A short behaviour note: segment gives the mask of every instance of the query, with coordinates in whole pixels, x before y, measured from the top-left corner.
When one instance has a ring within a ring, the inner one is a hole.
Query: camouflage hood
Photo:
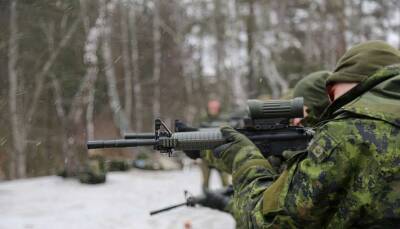
[[[382,41],[369,41],[357,45],[348,50],[340,59],[337,64],[334,71],[328,78],[325,85],[329,85],[336,82],[361,82],[365,80],[383,67],[392,65],[400,63],[400,52],[396,49],[388,44]]]
[[[324,114],[324,119],[328,119],[333,118],[346,111],[354,114],[371,117],[371,118],[383,120],[399,127],[400,127],[400,64],[394,65],[383,68],[359,84],[351,90],[333,102],[328,108]]]
[[[318,71],[308,75],[297,83],[293,91],[293,97],[304,97],[304,104],[307,108],[308,116],[302,120],[303,124],[313,126],[318,120],[321,115],[325,109],[329,106],[330,102],[325,90],[325,84],[327,79],[331,73],[328,71]]]

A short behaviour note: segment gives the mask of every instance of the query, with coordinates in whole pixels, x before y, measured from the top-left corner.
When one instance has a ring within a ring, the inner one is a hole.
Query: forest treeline
[[[376,39],[386,40],[399,47],[400,21],[400,2],[393,0],[340,0],[330,1],[302,0],[298,1],[284,0],[66,0],[1,0],[0,8],[0,180],[54,174],[60,167],[75,172],[86,158],[85,142],[89,139],[118,137],[124,131],[151,131],[154,117],[161,117],[169,123],[177,118],[192,123],[205,115],[205,107],[209,99],[221,99],[224,110],[232,110],[244,106],[246,99],[266,95],[275,99],[283,94],[305,75],[315,70],[332,69],[338,59],[349,46],[365,40]]]

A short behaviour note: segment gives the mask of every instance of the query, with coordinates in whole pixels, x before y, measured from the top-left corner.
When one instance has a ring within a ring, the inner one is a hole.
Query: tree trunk
[[[226,86],[230,83],[226,80],[225,65],[224,63],[225,59],[225,20],[224,14],[221,10],[224,8],[223,3],[225,1],[218,0],[214,0],[214,23],[216,42],[215,49],[216,53],[215,72],[216,72],[217,84],[219,98],[224,100],[224,102],[229,102],[224,99],[226,96],[228,90]]]
[[[154,90],[153,101],[153,117],[156,118],[160,117],[161,106],[160,101],[160,88],[161,66],[161,46],[160,19],[161,21],[160,16],[159,9],[160,5],[159,0],[154,0],[154,6],[153,29],[153,47],[154,51],[153,56],[154,60],[153,75],[153,86]]]
[[[134,109],[135,115],[134,114],[135,124],[135,128],[138,132],[142,131],[143,127],[143,106],[142,89],[140,79],[139,58],[139,53],[137,36],[136,31],[135,9],[132,7],[129,11],[129,23],[131,30],[131,40],[130,38],[131,46],[131,57],[133,72],[133,89],[135,105]]]
[[[79,133],[81,133],[83,108],[87,103],[86,112],[86,127],[87,139],[94,139],[94,132],[93,117],[95,84],[98,72],[98,64],[97,49],[98,49],[101,32],[104,23],[105,11],[105,5],[101,5],[99,8],[99,15],[96,20],[94,26],[86,30],[86,40],[84,50],[84,60],[87,70],[85,75],[79,87],[72,100],[68,114],[66,112],[62,105],[62,100],[61,91],[58,80],[55,78],[52,79],[56,98],[56,110],[63,126],[62,140],[62,146],[64,161],[64,168],[67,176],[74,176],[79,172],[80,162],[76,152],[79,151],[78,143]],[[84,15],[83,22],[88,21],[86,12],[82,12],[81,15]]]
[[[88,55],[92,55],[93,58],[85,59],[85,63],[88,67],[88,73],[90,77],[90,84],[88,93],[87,97],[86,120],[86,130],[87,140],[91,140],[94,139],[94,113],[95,91],[95,83],[97,79],[98,69],[98,61],[96,52],[92,50],[84,50],[93,52]],[[96,51],[98,44],[98,36],[93,37],[89,37],[89,32],[91,32],[90,23],[89,24],[90,19],[88,13],[86,4],[86,0],[80,0],[80,15],[81,15],[85,33],[88,38],[85,40],[89,43],[95,42]]]
[[[24,125],[22,125],[22,113],[18,108],[17,104],[21,104],[18,95],[18,81],[17,62],[19,57],[18,42],[17,4],[17,0],[12,0],[10,10],[10,28],[9,47],[8,54],[9,58],[8,63],[9,89],[9,101],[11,124],[12,130],[13,145],[15,152],[11,154],[11,158],[10,175],[11,178],[22,178],[26,176],[26,158],[25,154],[26,138],[26,134]]]
[[[110,108],[111,108],[116,126],[119,128],[121,135],[126,132],[130,130],[130,123],[121,105],[119,97],[113,59],[112,55],[111,42],[112,12],[114,12],[116,1],[112,0],[107,4],[106,9],[106,15],[105,22],[103,30],[102,55],[104,60],[105,66],[105,72],[107,83],[107,91],[109,99]]]
[[[243,83],[241,67],[236,65],[235,56],[231,62],[234,63],[229,70],[229,74],[232,78],[232,92],[234,99],[233,101],[235,108],[242,108],[246,106],[247,94],[243,86]],[[240,29],[240,25],[238,22],[238,7],[236,1],[229,1],[228,6],[229,23],[229,27],[232,31],[232,37],[229,38],[231,43],[232,50],[236,51],[242,49],[241,40],[238,38],[241,31]],[[229,59],[230,54],[227,54]]]
[[[121,13],[120,17],[122,44],[122,58],[124,74],[124,97],[125,95],[124,108],[125,112],[128,119],[131,120],[132,116],[132,98],[133,94],[132,87],[132,71],[130,63],[129,50],[129,33],[127,8],[126,8],[125,4],[121,3],[120,4],[120,9]]]
[[[255,97],[258,93],[256,87],[255,69],[254,68],[255,62],[254,41],[254,35],[256,28],[255,22],[254,7],[254,0],[249,0],[248,3],[249,10],[249,14],[246,19],[247,44],[247,59],[248,57],[247,64],[248,69],[247,80],[248,80],[247,84],[247,88],[249,96],[250,97]]]
[[[338,26],[337,27],[338,30],[336,34],[337,39],[336,50],[336,60],[338,60],[345,52],[347,48],[347,44],[345,35],[347,30],[346,23],[345,5],[345,1],[343,0],[339,0],[331,3],[332,5],[333,3],[334,10],[335,8],[334,13],[336,20]]]
[[[87,0],[79,0],[80,4],[80,15],[81,17],[83,22],[83,26],[86,34],[87,34],[90,28],[90,19],[87,13],[88,13],[87,6]]]
[[[62,139],[61,141],[62,143],[61,149],[62,147],[63,158],[66,160],[67,156],[66,152],[68,151],[67,136],[65,132],[66,128],[67,128],[67,119],[66,115],[65,110],[62,105],[63,103],[62,93],[60,84],[58,80],[54,74],[50,74],[50,77],[54,94],[55,100],[55,106],[56,112],[61,124],[63,130],[61,135]]]

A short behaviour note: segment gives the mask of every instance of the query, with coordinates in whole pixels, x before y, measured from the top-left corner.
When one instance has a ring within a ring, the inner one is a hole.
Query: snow
[[[199,195],[201,175],[198,168],[184,171],[152,171],[132,170],[128,172],[116,172],[108,173],[106,183],[98,185],[84,185],[73,179],[64,179],[54,176],[12,181],[0,183],[0,229],[38,229],[55,228],[59,229],[102,228],[138,228],[142,229],[151,228],[165,228],[169,229],[184,228],[185,222],[191,222],[192,229],[203,228],[211,229],[216,228],[235,228],[234,219],[229,214],[201,207],[191,208],[183,207],[153,216],[149,216],[149,211],[161,208],[184,201],[183,191],[186,190]],[[218,186],[217,176],[212,176],[212,189]]]

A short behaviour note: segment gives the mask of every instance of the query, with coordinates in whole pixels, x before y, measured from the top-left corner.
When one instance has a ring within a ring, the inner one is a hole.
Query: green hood
[[[327,79],[326,85],[328,85],[337,82],[361,82],[363,81],[383,67],[391,65],[400,63],[400,52],[388,44],[382,41],[368,41],[355,46],[348,50],[340,59],[331,76]]]
[[[398,65],[389,66],[380,70],[345,94],[333,102],[328,108],[324,114],[324,119],[329,119],[339,115],[344,111],[377,119],[383,120],[399,127],[400,127],[400,64]]]
[[[331,73],[327,71],[318,71],[308,75],[297,83],[294,89],[293,93],[293,97],[304,97],[304,105],[308,107],[307,113],[308,111],[308,116],[303,120],[303,124],[308,126],[315,124],[325,109],[329,106],[330,102],[325,90],[326,80]]]

